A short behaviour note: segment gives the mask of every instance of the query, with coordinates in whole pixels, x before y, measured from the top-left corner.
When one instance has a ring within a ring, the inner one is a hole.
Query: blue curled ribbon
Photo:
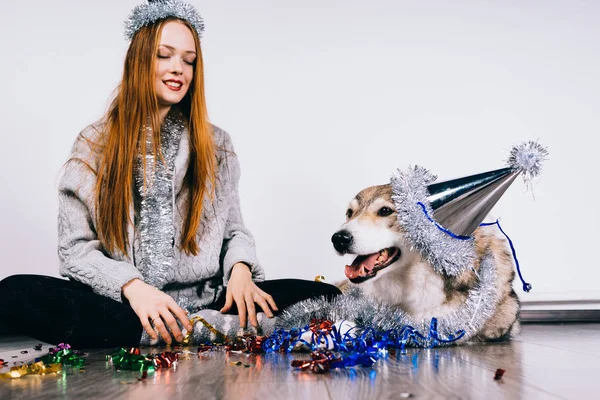
[[[337,327],[333,326],[331,332],[311,333],[311,343],[301,338],[303,334],[310,330],[308,323],[302,329],[294,328],[288,331],[281,328],[277,329],[263,341],[262,347],[266,354],[281,351],[289,354],[299,342],[312,351],[319,351],[324,344],[328,349],[331,342],[334,351],[341,353],[346,353],[344,357],[337,357],[331,364],[332,369],[358,365],[369,367],[373,365],[382,355],[386,354],[388,349],[401,349],[403,352],[408,345],[425,348],[432,348],[440,345],[454,342],[462,338],[465,334],[465,330],[460,330],[453,334],[449,334],[447,338],[440,337],[437,318],[432,318],[427,336],[422,334],[412,326],[404,325],[400,330],[377,331],[372,327],[365,328],[360,335],[353,336],[354,331],[357,327],[350,328],[342,335]]]

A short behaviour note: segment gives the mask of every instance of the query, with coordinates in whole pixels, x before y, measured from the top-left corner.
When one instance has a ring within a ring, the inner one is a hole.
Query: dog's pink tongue
[[[359,256],[355,259],[351,265],[346,265],[345,270],[345,274],[347,278],[352,279],[365,275],[371,271],[374,267],[376,261],[379,255],[378,252],[370,255],[364,256]],[[364,265],[364,270],[360,267]]]

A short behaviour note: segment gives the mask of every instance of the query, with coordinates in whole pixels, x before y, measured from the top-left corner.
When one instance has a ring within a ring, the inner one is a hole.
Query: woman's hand
[[[273,299],[270,295],[258,288],[252,280],[252,274],[248,266],[243,263],[236,263],[233,267],[227,288],[225,306],[219,311],[222,313],[229,311],[235,301],[238,311],[241,327],[246,329],[247,316],[250,323],[254,328],[258,326],[255,303],[259,304],[263,311],[269,318],[273,318],[273,313],[270,309],[277,310],[278,309]]]
[[[190,322],[185,311],[179,307],[172,297],[156,288],[147,284],[139,279],[134,279],[123,286],[122,292],[129,302],[134,311],[140,319],[143,327],[151,338],[154,340],[158,339],[157,335],[151,324],[151,321],[167,344],[171,344],[172,339],[166,327],[168,325],[176,340],[181,343],[183,336],[174,316],[181,321],[184,327],[190,332],[194,329]]]

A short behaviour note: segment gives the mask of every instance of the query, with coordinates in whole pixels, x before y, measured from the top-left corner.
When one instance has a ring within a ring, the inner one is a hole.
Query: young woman
[[[206,110],[200,37],[203,30],[202,20],[192,5],[171,1],[151,2],[136,7],[127,22],[127,34],[131,41],[126,57],[122,82],[105,117],[82,131],[76,140],[59,186],[59,245],[60,273],[70,280],[34,275],[19,275],[6,278],[0,284],[5,304],[0,315],[17,332],[51,343],[65,341],[76,347],[116,346],[138,344],[143,330],[154,340],[161,338],[168,344],[183,339],[182,329],[193,330],[187,315],[202,309],[214,309],[226,313],[239,313],[240,326],[258,325],[257,312],[262,311],[269,317],[292,303],[315,296],[340,294],[337,288],[322,283],[297,280],[264,281],[264,273],[256,258],[254,240],[242,220],[238,191],[240,169],[229,135],[209,122]]]

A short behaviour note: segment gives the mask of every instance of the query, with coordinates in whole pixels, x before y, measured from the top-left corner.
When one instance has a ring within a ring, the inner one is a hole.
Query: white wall
[[[522,299],[600,299],[599,264],[596,253],[599,238],[597,145],[600,75],[600,2],[591,1],[333,1],[194,1],[206,20],[203,44],[211,120],[231,133],[242,164],[241,199],[246,221],[256,237],[258,254],[270,278],[289,277],[312,279],[320,273],[331,281],[343,278],[344,259],[334,254],[329,238],[343,220],[347,202],[363,187],[387,182],[394,169],[421,164],[445,179],[501,168],[512,145],[533,138],[548,146],[551,156],[534,188],[535,200],[520,180],[515,182],[493,210],[515,242],[524,274],[535,290]],[[10,0],[1,4],[1,78],[10,88],[0,100],[2,128],[0,278],[15,273],[57,274],[56,238],[57,175],[75,137],[84,126],[100,117],[120,76],[126,46],[121,23],[137,1],[72,2],[68,1]]]

